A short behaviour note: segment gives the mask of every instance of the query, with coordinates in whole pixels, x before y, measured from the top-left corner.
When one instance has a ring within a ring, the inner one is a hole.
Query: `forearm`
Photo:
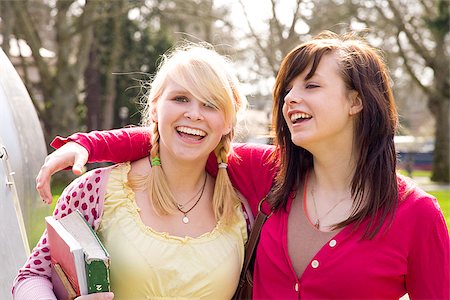
[[[270,160],[275,148],[272,146],[256,144],[233,144],[234,153],[229,157],[228,164],[228,173],[233,184],[244,196],[249,202],[253,212],[255,213],[258,203],[269,191],[273,181],[276,171],[275,162]],[[109,161],[114,162],[133,161],[148,155],[150,147],[150,136],[148,128],[139,127],[106,131],[95,131],[88,133],[77,133],[66,138],[57,137],[51,144],[53,147],[57,148],[69,141],[73,141],[83,146],[89,152],[89,162]],[[208,172],[214,176],[217,174],[217,160],[213,153],[211,153],[206,168]]]
[[[13,300],[57,300],[53,292],[52,284],[50,280],[40,276],[33,276],[20,281],[14,286],[13,293]]]
[[[89,162],[116,162],[133,161],[148,155],[150,147],[150,137],[148,128],[144,127],[134,127],[132,128],[128,128],[103,131],[94,131],[87,133],[76,133],[66,138],[57,136],[52,142],[51,146],[57,149],[69,141],[73,141],[83,146],[89,152]]]

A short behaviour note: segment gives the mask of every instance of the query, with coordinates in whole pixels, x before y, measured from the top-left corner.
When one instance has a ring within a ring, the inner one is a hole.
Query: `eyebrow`
[[[312,75],[310,79],[316,78],[319,77],[317,78],[322,79],[326,78],[326,77],[322,75],[316,70],[316,72]]]
[[[187,90],[185,89],[173,89],[175,90],[171,90],[167,92],[169,96],[176,95],[181,95],[188,96],[192,94]]]

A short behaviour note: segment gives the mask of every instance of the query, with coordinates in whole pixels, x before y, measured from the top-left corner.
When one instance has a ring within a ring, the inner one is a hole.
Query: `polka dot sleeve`
[[[63,192],[57,202],[53,215],[56,219],[60,219],[75,210],[78,209],[94,230],[97,230],[100,223],[103,209],[103,204],[107,180],[109,174],[110,168],[103,168],[91,171],[73,181]],[[51,250],[47,238],[47,231],[44,232],[36,247],[32,251],[24,266],[20,269],[14,281],[13,290],[20,283],[30,277],[39,276],[44,278],[50,281],[51,275],[51,269],[50,256]],[[20,284],[20,288],[24,288],[25,284]]]

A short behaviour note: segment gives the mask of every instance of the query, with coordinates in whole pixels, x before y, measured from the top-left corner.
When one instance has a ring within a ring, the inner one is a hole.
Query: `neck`
[[[171,190],[174,196],[191,191],[197,191],[199,186],[203,184],[206,173],[205,166],[206,168],[206,160],[203,162],[196,161],[191,163],[186,161],[176,161],[170,158],[165,157],[163,153],[160,153],[160,157],[162,166],[168,183]]]
[[[338,143],[323,145],[318,144],[313,149],[308,149],[313,155],[314,167],[312,173],[318,187],[325,190],[328,190],[337,192],[346,190],[350,187],[354,174],[357,162],[357,158],[355,154],[357,151],[355,147],[352,147],[352,143],[347,142],[345,143]]]
[[[350,216],[353,206],[353,200],[351,192],[351,181],[353,172],[349,172],[344,168],[339,167],[339,164],[327,166],[323,166],[319,164],[318,166],[314,165],[314,169],[310,172],[310,178],[307,185],[310,197],[307,196],[309,209],[309,215],[314,217],[311,221],[317,229],[324,231],[332,230],[333,226],[345,220]]]
[[[354,174],[353,170],[346,170],[344,166],[340,166],[340,164],[333,165],[329,166],[324,166],[315,162],[314,160],[314,168],[311,175],[311,179],[315,182],[316,186],[323,191],[329,191],[332,195],[340,192],[344,193],[350,189],[352,180]]]
[[[314,167],[310,175],[311,184],[314,184],[317,193],[321,195],[321,198],[328,199],[330,205],[342,198],[351,198],[351,186],[354,173],[354,164],[352,160],[347,160],[340,157],[327,160],[314,157]]]

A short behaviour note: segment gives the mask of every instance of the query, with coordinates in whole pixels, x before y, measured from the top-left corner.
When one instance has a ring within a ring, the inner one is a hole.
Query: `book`
[[[64,295],[57,295],[62,292],[66,278],[75,292],[77,296],[90,294],[98,292],[105,292],[110,291],[109,269],[110,263],[110,257],[107,251],[95,233],[79,211],[77,210],[58,220],[51,216],[45,217],[48,236],[48,240],[51,249],[50,253],[51,257],[52,271],[52,280],[55,279],[56,287],[54,291],[58,299],[70,299],[66,293],[70,294],[70,291],[65,290]]]
[[[70,300],[74,300],[77,296],[77,294],[69,280],[61,267],[58,263],[54,263],[56,264],[52,264],[52,276],[51,278],[54,292],[58,300],[59,299]]]

